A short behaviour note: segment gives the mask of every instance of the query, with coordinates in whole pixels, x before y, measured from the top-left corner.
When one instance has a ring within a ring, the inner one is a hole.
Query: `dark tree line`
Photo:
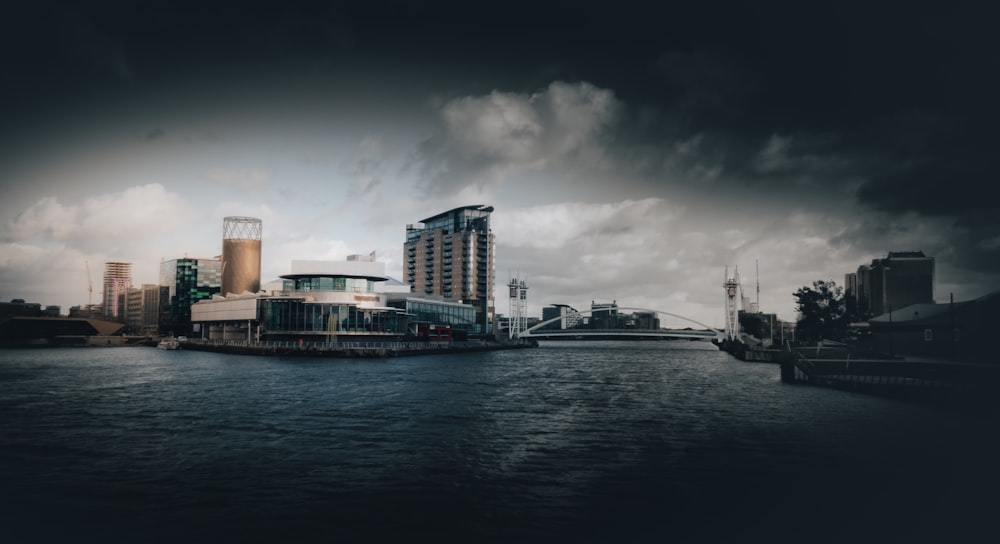
[[[802,287],[794,293],[796,300],[796,309],[802,315],[796,326],[796,338],[801,341],[808,342],[814,342],[821,339],[842,340],[847,336],[849,324],[856,319],[856,308],[846,299],[842,288],[832,281],[817,280],[813,282],[812,287]]]

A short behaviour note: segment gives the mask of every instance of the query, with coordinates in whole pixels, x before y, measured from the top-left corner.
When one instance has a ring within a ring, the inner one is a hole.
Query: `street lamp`
[[[889,324],[888,341],[889,339],[889,353],[891,358],[895,357],[894,356],[893,345],[893,333],[892,310],[892,304],[888,304]]]

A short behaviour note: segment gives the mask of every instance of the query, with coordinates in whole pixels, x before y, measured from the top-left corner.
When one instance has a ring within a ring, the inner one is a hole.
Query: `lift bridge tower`
[[[510,301],[510,318],[508,332],[509,338],[516,340],[527,327],[526,319],[527,293],[528,287],[525,281],[517,278],[512,278],[508,284]]]
[[[740,287],[738,271],[738,266],[734,271],[734,275],[730,277],[728,273],[728,266],[725,273],[726,277],[723,286],[725,290],[725,310],[726,314],[725,329],[726,340],[732,342],[739,340],[738,298],[740,295]]]

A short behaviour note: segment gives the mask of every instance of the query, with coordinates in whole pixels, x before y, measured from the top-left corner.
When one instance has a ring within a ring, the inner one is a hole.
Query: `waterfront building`
[[[360,260],[342,261],[320,261],[292,260],[290,274],[281,275],[282,289],[265,293],[231,293],[198,302],[192,306],[192,322],[202,338],[217,340],[336,342],[341,335],[353,338],[403,336],[406,326],[401,320],[402,311],[386,305],[386,295],[375,291],[376,284],[387,281],[384,263]]]
[[[221,289],[223,294],[257,293],[260,289],[262,232],[262,222],[258,218],[232,216],[224,218],[223,233],[223,240]]]
[[[218,258],[185,258],[161,261],[159,285],[167,288],[165,294],[161,292],[159,301],[160,331],[177,335],[188,335],[192,334],[191,306],[200,300],[204,300],[222,292],[223,262]]]
[[[434,295],[423,295],[408,293],[388,293],[387,298],[387,305],[399,309],[406,319],[406,334],[412,336],[421,336],[421,332],[432,326],[437,327],[450,327],[454,332],[455,339],[463,339],[477,330],[476,315],[476,310],[474,306]]]
[[[935,261],[933,257],[926,257],[922,251],[907,251],[905,252],[889,252],[886,258],[875,259],[868,265],[861,265],[856,272],[845,276],[845,297],[850,299],[863,319],[884,314],[894,309],[899,309],[915,304],[934,304],[933,294],[935,277]]]
[[[103,280],[103,312],[106,319],[121,322],[125,322],[124,308],[119,306],[119,302],[131,286],[131,263],[121,262],[106,262]]]
[[[82,345],[111,346],[124,345],[129,341],[121,335],[126,324],[90,318],[56,317],[39,317],[18,316],[0,320],[0,347],[54,345]]]
[[[996,330],[998,322],[996,309],[1000,303],[1000,290],[973,300],[942,303],[920,303],[893,309],[893,313],[886,313],[873,318],[860,327],[872,349],[886,353],[916,357],[925,357],[984,362],[993,362],[996,358],[994,344],[985,340]]]
[[[406,241],[402,249],[407,281],[415,294],[435,295],[469,304],[475,308],[476,320],[473,334],[491,334],[494,309],[494,236],[489,225],[493,206],[473,205],[453,209],[425,219],[416,225],[410,223],[406,228]]]
[[[548,320],[561,317],[558,321],[545,325],[542,329],[551,330],[562,330],[576,328],[582,324],[582,318],[573,307],[565,304],[554,304],[542,308],[542,314],[541,321],[548,321]]]
[[[295,260],[291,262],[291,273],[281,276],[281,287],[267,292],[219,295],[192,305],[192,320],[198,337],[213,340],[240,341],[280,341],[332,343],[348,341],[395,340],[419,336],[431,328],[447,327],[454,331],[457,338],[462,338],[476,330],[476,309],[471,305],[433,295],[420,295],[399,288],[406,285],[385,276],[385,263],[353,256],[347,261],[325,261]]]

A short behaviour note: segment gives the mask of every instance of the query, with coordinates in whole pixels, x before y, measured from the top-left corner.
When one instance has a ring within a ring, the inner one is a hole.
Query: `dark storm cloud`
[[[385,74],[405,74],[400,80],[442,95],[442,131],[430,137],[417,152],[426,176],[446,178],[454,185],[550,165],[556,157],[569,166],[608,167],[664,183],[698,182],[754,188],[756,203],[791,195],[851,190],[859,213],[874,211],[889,225],[903,218],[943,222],[955,229],[954,260],[981,268],[1000,262],[997,200],[982,196],[996,176],[993,145],[998,118],[1000,58],[991,16],[959,2],[844,4],[753,2],[644,3],[506,2],[483,13],[459,2],[300,3],[180,2],[142,4],[121,2],[20,3],[6,8],[0,40],[6,76],[0,112],[6,123],[5,142],[47,116],[60,122],[82,113],[112,111],[159,97],[183,110],[195,90],[218,85],[225,100],[253,97],[251,107],[272,107],[273,89],[289,87],[332,89],[354,84],[374,93]],[[562,82],[579,97],[607,96],[614,107],[566,108],[582,126],[551,117],[552,82]],[[495,139],[481,138],[492,126],[468,123],[503,118]],[[866,230],[847,232],[861,245]]]

